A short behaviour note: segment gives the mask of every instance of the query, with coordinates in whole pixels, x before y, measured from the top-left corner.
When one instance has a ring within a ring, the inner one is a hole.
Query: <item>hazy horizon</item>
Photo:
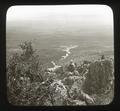
[[[26,28],[29,28],[30,32],[32,30],[38,32],[50,33],[50,34],[56,31],[61,32],[63,31],[67,33],[68,32],[69,33],[72,31],[74,34],[78,32],[81,34],[85,33],[87,36],[87,33],[90,34],[97,32],[100,32],[104,34],[112,35],[113,37],[113,15],[112,11],[109,6],[103,5],[55,5],[47,6],[43,5],[39,6],[14,6],[9,8],[7,12],[7,31],[10,31],[15,30],[13,31],[20,30],[15,28],[25,28],[26,31],[28,30]]]
[[[42,48],[47,47],[54,44],[59,46],[60,45],[70,44],[72,45],[81,44],[81,47],[86,44],[87,47],[91,47],[95,42],[94,46],[97,47],[98,45],[103,46],[109,46],[113,47],[113,15],[112,11],[109,6],[103,5],[42,5],[38,6],[13,6],[9,8],[7,12],[6,27],[6,34],[7,48],[11,48],[9,47],[15,48],[23,41],[28,41],[26,40],[32,41],[38,47],[36,48],[44,47]]]

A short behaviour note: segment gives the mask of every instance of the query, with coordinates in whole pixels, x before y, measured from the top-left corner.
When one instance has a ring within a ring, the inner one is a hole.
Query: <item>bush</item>
[[[9,59],[9,60],[7,64],[7,78],[8,96],[9,102],[13,104],[21,105],[32,104],[33,102],[33,98],[37,98],[36,91],[32,86],[32,84],[39,83],[41,83],[43,80],[42,73],[43,75],[42,65],[40,61],[39,57],[33,49],[32,44],[31,42],[24,42],[24,43],[20,45],[21,49],[22,49],[22,53],[16,53],[12,55]],[[38,84],[34,85],[37,86]],[[32,97],[32,101],[31,99]]]

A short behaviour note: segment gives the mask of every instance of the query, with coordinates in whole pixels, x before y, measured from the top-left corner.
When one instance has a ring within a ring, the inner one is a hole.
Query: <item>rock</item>
[[[73,105],[86,105],[85,101],[77,100],[73,100]]]
[[[62,80],[56,80],[50,85],[49,89],[50,87],[50,91],[52,96],[53,101],[52,99],[53,103],[53,105],[64,105],[64,101],[66,100],[67,96],[67,89],[66,88],[61,81]]]
[[[85,89],[83,89],[85,93],[90,94],[90,95],[93,94],[101,93],[101,90],[105,89],[108,84],[110,84],[110,79],[114,77],[113,72],[113,65],[111,61],[110,60],[106,60],[106,59],[102,61],[96,61],[91,63],[89,67],[89,70],[86,77],[85,83],[83,87]]]
[[[73,72],[74,72],[74,71],[76,67],[75,62],[74,64],[73,60],[71,60],[69,66],[68,67],[68,71]]]
[[[77,82],[77,80],[82,78],[79,76],[72,76],[74,75],[66,77],[63,79],[63,82],[64,84],[69,86],[70,89],[71,87],[76,80]]]
[[[79,99],[74,100],[70,98],[67,98],[67,105],[73,106],[80,105],[86,105],[85,101],[77,100]]]
[[[74,81],[73,85],[72,85],[70,90],[69,91],[70,97],[74,99],[78,98],[79,96],[79,94],[82,89],[82,82],[81,78],[76,78],[78,79]]]
[[[50,100],[47,99],[44,101],[44,105],[47,106],[52,106],[52,104]]]
[[[80,75],[78,71],[76,70],[75,69],[74,74],[75,76],[79,76]]]
[[[87,94],[81,91],[80,98],[84,99],[84,102],[85,100],[87,104],[90,105],[94,104],[94,101],[92,97],[91,97]]]

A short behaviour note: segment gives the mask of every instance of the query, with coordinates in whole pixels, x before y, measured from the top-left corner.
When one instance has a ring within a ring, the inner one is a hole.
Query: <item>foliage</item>
[[[35,51],[33,50],[31,42],[24,42],[24,43],[20,45],[21,49],[22,49],[22,53],[20,54],[16,53],[11,56],[7,65],[7,72],[8,90],[8,98],[10,103],[14,102],[14,104],[26,105],[27,104],[33,104],[28,100],[34,97],[36,93],[34,89],[35,88],[31,85],[37,82],[41,82],[43,81],[42,74],[42,64],[40,63],[39,56],[35,54]],[[31,93],[32,92],[34,93]]]
[[[114,86],[113,63],[110,59],[106,59],[103,55],[101,59],[101,60],[90,61],[84,60],[81,65],[78,66],[76,63],[68,64],[65,65],[60,67],[54,71],[44,70],[45,69],[41,61],[41,59],[39,55],[38,56],[36,50],[34,50],[31,42],[25,42],[20,45],[22,52],[13,54],[9,59],[7,63],[7,90],[8,98],[9,102],[15,105],[30,105],[34,106],[39,105],[44,106],[44,105],[48,106],[61,105],[82,105],[105,104],[110,103],[113,98],[114,92]],[[71,69],[72,66],[72,71]]]

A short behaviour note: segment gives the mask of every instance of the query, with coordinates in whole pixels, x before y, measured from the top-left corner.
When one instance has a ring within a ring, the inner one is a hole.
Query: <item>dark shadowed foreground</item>
[[[26,42],[20,45],[21,50],[19,53],[15,53],[10,56],[7,61],[7,90],[8,100],[11,104],[15,105],[36,106],[56,106],[61,105],[59,106],[70,105],[103,105],[108,104],[113,101],[114,93],[114,73],[113,60],[109,58],[105,58],[104,55],[98,60],[91,61],[87,61],[85,60],[79,65],[73,61],[69,61],[69,64],[64,65],[55,69],[55,70],[51,71],[45,68],[44,67],[41,61],[41,59],[37,53],[33,48],[31,42]]]

